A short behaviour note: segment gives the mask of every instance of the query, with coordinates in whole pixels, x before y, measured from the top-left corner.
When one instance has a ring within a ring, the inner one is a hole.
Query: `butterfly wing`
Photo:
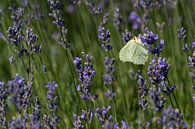
[[[121,49],[119,53],[119,57],[122,62],[133,62],[133,58],[132,57],[134,56],[137,46],[137,45],[138,44],[134,43],[134,39],[131,40]]]
[[[135,64],[139,65],[143,64],[143,66],[148,59],[148,52],[141,43],[137,45],[135,52],[132,58],[132,62]]]

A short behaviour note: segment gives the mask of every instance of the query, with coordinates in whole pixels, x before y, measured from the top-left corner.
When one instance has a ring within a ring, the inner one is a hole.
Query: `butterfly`
[[[133,39],[129,40],[125,46],[121,49],[119,53],[119,57],[122,62],[132,62],[133,64],[140,65],[144,65],[145,63],[148,59],[148,50],[146,50],[143,44],[140,39],[141,38],[134,37]]]

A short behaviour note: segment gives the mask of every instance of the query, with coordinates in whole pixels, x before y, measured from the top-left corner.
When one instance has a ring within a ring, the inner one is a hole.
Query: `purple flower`
[[[80,0],[71,0],[69,1],[73,4],[76,4],[80,2]]]
[[[47,0],[50,8],[51,12],[49,15],[54,18],[53,23],[60,29],[61,33],[61,37],[59,42],[58,42],[62,47],[66,49],[70,47],[70,43],[67,40],[67,34],[68,30],[65,27],[65,22],[63,16],[63,7],[64,5],[58,0]]]
[[[31,121],[30,124],[30,128],[33,129],[41,129],[41,124],[40,120],[41,114],[41,107],[40,102],[38,98],[39,97],[35,97],[34,101],[35,99],[35,106],[33,108],[33,112],[30,116]]]
[[[18,110],[20,110],[20,111],[25,109],[29,106],[31,101],[30,100],[32,99],[30,99],[32,95],[32,84],[31,82],[27,84],[24,79],[25,78],[23,78],[17,74],[16,74],[15,78],[7,83],[9,91],[10,95],[11,93],[11,98],[10,98],[12,102],[16,105]]]
[[[191,48],[195,48],[195,42],[194,40],[191,44]]]
[[[93,111],[90,109],[88,111],[82,110],[82,114],[80,116],[74,115],[74,121],[73,126],[74,124],[74,129],[84,129],[84,125],[83,124],[85,123],[90,124],[94,115]]]
[[[187,30],[182,27],[178,29],[178,39],[181,40],[185,40],[186,38],[186,34]]]
[[[127,122],[125,121],[121,121],[122,126],[121,129],[130,129],[130,128]]]
[[[159,57],[158,59],[154,58],[150,64],[148,68],[148,75],[150,80],[152,84],[156,85],[162,83],[160,82],[167,79],[170,65],[168,63],[165,58],[163,58]]]
[[[185,43],[182,49],[185,53],[189,51],[190,49],[190,48],[187,43]]]
[[[20,44],[23,39],[24,41],[24,37],[21,33],[21,29],[19,27],[15,26],[10,26],[7,31],[9,40],[10,40],[11,44],[16,45],[16,46]]]
[[[132,33],[130,32],[126,29],[125,32],[122,33],[122,38],[124,43],[126,44],[132,37]]]
[[[7,105],[8,107],[7,103],[7,99],[9,94],[8,91],[6,84],[4,82],[0,82],[0,103],[1,101],[0,108],[0,127],[2,128],[6,128],[7,124],[6,118],[7,108],[8,110]]]
[[[118,123],[115,123],[107,121],[104,126],[103,129],[120,129]]]
[[[159,36],[156,34],[155,34],[147,28],[145,28],[145,33],[142,35],[140,35],[141,40],[143,44],[147,46],[149,51],[150,52],[155,55],[159,55],[162,51],[164,46],[164,40],[162,39],[160,39],[160,43],[157,44],[158,40],[159,40]]]
[[[155,106],[154,108],[156,112],[161,112],[163,110],[165,102],[166,102],[166,98],[162,96],[160,92],[161,92],[160,88],[156,87],[154,87],[150,89],[150,96]]]
[[[0,40],[3,36],[3,33],[1,31],[0,34]]]
[[[106,121],[112,121],[112,115],[109,114],[109,112],[111,108],[110,104],[107,108],[103,107],[104,108],[96,108],[96,117],[97,117],[99,121],[102,126],[103,128],[105,123],[106,125]]]
[[[103,129],[130,129],[130,128],[127,122],[125,121],[121,121],[121,126],[120,128],[118,123],[115,123],[110,121],[106,121],[105,125],[104,125]]]
[[[9,58],[9,62],[11,65],[14,64],[15,60],[16,59],[12,56],[10,57]]]
[[[146,109],[146,108],[148,105],[147,99],[146,98],[148,93],[148,89],[146,85],[146,79],[145,81],[140,73],[138,73],[138,81],[137,79],[138,89],[139,101],[139,105],[143,108],[141,109]]]
[[[110,30],[106,28],[106,26],[108,19],[109,14],[107,13],[106,13],[103,18],[101,23],[98,28],[98,37],[101,42],[101,44],[102,48],[106,51],[108,51],[112,49],[112,47],[110,43],[110,39],[111,33],[110,35]]]
[[[164,5],[168,5],[167,2],[168,4],[167,0],[152,1],[152,0],[147,1],[143,0],[138,0],[134,3],[134,7],[138,9],[142,8],[143,9],[159,9]]]
[[[101,45],[103,49],[107,51],[112,49],[112,47],[110,43],[110,34],[111,36],[109,29],[107,29],[103,26],[102,25],[101,23],[98,29],[98,37],[100,40],[102,44]]]
[[[51,114],[53,115],[48,115],[44,114],[43,117],[43,128],[48,129],[55,129],[58,123],[59,125],[60,121],[60,118],[53,113]]]
[[[135,30],[140,28],[142,23],[141,19],[137,14],[137,13],[133,11],[133,13],[132,11],[129,17],[129,19],[132,23],[132,28],[135,29]]]
[[[49,102],[49,108],[52,109],[56,110],[57,108],[57,102],[56,98],[57,100],[57,95],[55,95],[55,92],[58,86],[58,84],[54,81],[50,82],[48,82],[47,89],[48,87],[48,91],[47,98]]]
[[[29,46],[28,47],[28,54],[39,53],[40,53],[42,49],[41,45],[37,45],[36,43],[38,40],[38,35],[34,34],[32,29],[28,28],[26,31],[26,42],[27,42]]]
[[[188,67],[191,68],[195,67],[195,56],[191,56],[193,57],[189,56],[188,59]]]
[[[94,5],[96,4],[91,1],[87,1],[89,2],[85,2],[85,3],[88,7],[91,13],[95,13],[93,14],[98,15],[102,14],[103,10],[103,6],[100,4],[98,5]]]
[[[114,24],[119,32],[120,30],[121,32],[121,28],[123,20],[123,19],[120,13],[120,9],[116,7],[115,6],[114,13]]]
[[[24,35],[22,33],[23,26],[26,25],[27,21],[26,23],[26,20],[23,20],[22,17],[24,13],[24,9],[20,7],[16,8],[18,7],[12,7],[8,8],[11,10],[11,17],[13,20],[13,24],[10,26],[9,27],[7,31],[9,40],[11,44],[16,45],[16,46],[20,44],[22,41],[23,39],[24,41]]]
[[[29,28],[26,30],[27,40],[29,44],[34,43],[38,40],[38,35],[34,34],[32,29]]]
[[[178,128],[187,129],[187,124],[183,119],[183,114],[179,112],[179,110],[178,109],[174,109],[170,107],[164,110],[162,115],[158,120],[158,124],[161,125],[162,128],[167,128],[171,129]]]
[[[74,121],[73,126],[74,124],[74,129],[84,129],[84,125],[83,125],[81,117],[79,116],[74,115]]]
[[[10,129],[26,129],[26,124],[24,120],[17,118],[19,119],[15,119],[11,121],[10,125]]]
[[[193,55],[188,57],[188,66],[190,69],[190,75],[192,79],[195,79],[195,70],[194,72],[195,64],[195,56],[193,51]]]
[[[176,87],[176,85],[171,86],[167,86],[166,82],[160,82],[162,83],[158,86],[162,89],[160,90],[167,95],[170,95],[172,92],[173,94],[173,92]]]
[[[117,95],[116,94],[114,91],[108,90],[106,94],[106,97],[110,100]]]
[[[192,128],[193,129],[195,129],[195,123],[193,123]]]
[[[112,84],[115,79],[116,79],[114,75],[115,69],[114,65],[115,61],[115,59],[113,58],[105,57],[104,64],[106,71],[103,77],[104,83],[107,87],[108,86]]]
[[[76,57],[73,62],[76,67],[77,75],[78,73],[79,83],[81,83],[77,86],[77,90],[81,92],[81,98],[84,100],[95,100],[97,97],[97,95],[92,95],[91,91],[92,89],[92,80],[96,74],[96,73],[93,67],[92,61],[92,57],[87,54],[83,54],[84,62],[80,57]]]

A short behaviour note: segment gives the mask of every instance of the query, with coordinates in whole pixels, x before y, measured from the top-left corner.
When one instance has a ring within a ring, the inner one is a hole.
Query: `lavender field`
[[[195,0],[0,0],[0,129],[195,129]]]

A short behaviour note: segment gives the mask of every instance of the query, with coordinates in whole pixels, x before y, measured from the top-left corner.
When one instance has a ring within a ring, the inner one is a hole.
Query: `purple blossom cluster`
[[[155,85],[159,84],[163,81],[167,79],[170,67],[170,66],[166,60],[167,59],[159,57],[158,59],[154,58],[151,62],[148,68],[148,75],[151,83]]]
[[[135,30],[139,29],[141,27],[142,21],[141,19],[135,11],[131,12],[131,14],[129,16],[129,22],[130,20],[132,24],[132,28]]]
[[[34,98],[35,102],[33,109],[32,114],[30,114],[30,121],[31,119],[30,124],[30,128],[33,129],[41,129],[41,108],[40,99],[39,101],[38,97],[36,97]]]
[[[186,38],[186,34],[187,30],[184,28],[182,27],[178,29],[178,39],[181,40],[185,40]]]
[[[137,81],[138,87],[139,103],[139,106],[140,104],[141,108],[145,110],[147,108],[148,104],[148,102],[146,98],[148,94],[149,89],[147,87],[146,80],[144,80],[143,76],[138,72],[137,79],[138,77]]]
[[[115,7],[114,12],[114,24],[119,32],[122,30],[123,17],[122,16],[120,13],[120,9],[117,7]]]
[[[163,111],[162,118],[161,116],[158,120],[158,124],[162,126],[160,127],[167,128],[173,128],[180,129],[178,128],[186,129],[188,128],[187,124],[184,120],[183,118],[183,114],[179,112],[179,110],[178,109],[174,109],[170,107],[166,109]]]
[[[96,73],[93,66],[92,62],[93,58],[87,54],[83,54],[83,59],[79,57],[76,57],[73,62],[76,68],[77,74],[78,74],[79,82],[80,83],[77,87],[77,90],[80,91],[81,95],[81,98],[84,100],[92,100],[92,101],[96,99],[97,97],[97,95],[93,95],[91,91],[92,91],[92,85],[93,87],[92,80],[95,77]]]
[[[24,120],[20,119],[16,119],[12,120],[9,128],[12,129],[26,129],[26,122]]]
[[[20,7],[18,7],[12,6],[14,7],[10,7],[11,13],[12,14],[11,17],[13,21],[12,25],[8,27],[7,34],[8,39],[7,41],[16,47],[15,51],[20,58],[24,56],[24,55],[29,56],[29,55],[41,53],[42,48],[40,44],[39,46],[37,43],[38,39],[38,35],[34,34],[32,29],[31,28],[27,28],[26,30],[26,34],[24,33],[23,32],[23,31],[25,27],[28,23],[29,21],[23,18],[24,12],[24,8]],[[21,43],[24,42],[24,44]]]
[[[154,55],[159,55],[162,51],[164,47],[164,40],[162,39],[161,38],[158,44],[159,37],[158,35],[151,31],[147,28],[146,27],[144,32],[146,32],[142,35],[140,35],[140,38],[143,44],[148,47],[148,51]]]
[[[103,12],[103,5],[101,4],[97,5],[93,2],[92,1],[88,1],[84,3],[88,6],[88,7],[90,11],[90,12],[96,15],[101,15]]]
[[[59,28],[61,35],[60,35],[61,37],[59,42],[58,42],[62,47],[66,49],[70,47],[70,44],[67,39],[67,34],[68,30],[65,26],[65,22],[63,16],[63,6],[64,6],[62,2],[59,0],[47,0],[50,8],[51,12],[49,15],[54,18],[53,23]]]
[[[90,110],[84,111],[86,110],[82,110],[82,114],[80,116],[74,115],[74,121],[73,126],[74,124],[74,129],[84,129],[85,125],[84,127],[84,123],[86,123],[90,124],[93,118],[94,114],[94,112],[89,109]]]
[[[110,14],[106,13],[103,18],[101,23],[100,24],[98,28],[98,37],[101,43],[101,47],[106,51],[108,51],[112,49],[112,47],[110,43],[110,36],[111,38],[110,30],[106,28],[106,25],[108,21],[108,17],[109,15]]]
[[[26,24],[26,21],[22,19],[22,17],[24,13],[24,8],[18,7],[19,8],[15,7],[11,7],[13,8],[10,8],[12,14],[11,17],[13,19],[13,23],[12,26],[9,27],[7,31],[9,40],[10,43],[17,46],[18,45],[24,40],[24,35],[22,33],[23,26]]]
[[[132,33],[130,32],[126,29],[125,28],[125,32],[122,33],[122,38],[124,43],[126,44],[132,37]]]
[[[32,83],[30,82],[31,83],[26,83],[24,79],[20,75],[16,74],[15,78],[7,83],[9,93],[13,96],[10,98],[12,102],[16,105],[17,109],[20,111],[27,109],[31,102],[32,90]]]
[[[170,6],[172,5],[170,5],[171,1],[169,0],[160,0],[156,1],[150,0],[136,0],[136,2],[134,2],[134,7],[138,9],[159,9],[163,6],[165,5]],[[173,1],[172,4],[173,6]]]
[[[58,85],[55,81],[51,81],[53,82],[48,82],[47,87],[48,89],[47,98],[49,102],[49,108],[55,110],[57,109],[57,97],[55,93],[56,89],[57,91]]]
[[[166,99],[163,95],[162,96],[161,89],[159,87],[152,87],[149,92],[150,92],[150,96],[154,104],[154,108],[156,112],[161,112],[163,109],[165,105]]]
[[[117,78],[114,76],[115,69],[114,65],[115,63],[115,59],[113,58],[105,57],[104,63],[105,69],[105,73],[103,77],[104,83],[107,87],[108,86],[112,85],[113,81]]]

